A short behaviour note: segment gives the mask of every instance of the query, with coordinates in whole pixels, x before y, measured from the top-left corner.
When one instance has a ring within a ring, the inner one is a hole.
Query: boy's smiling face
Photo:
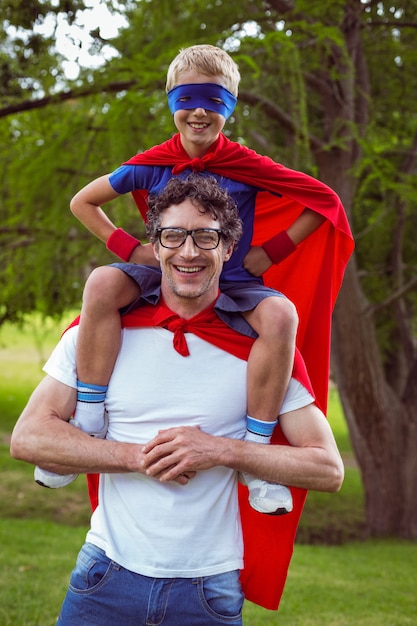
[[[223,128],[226,121],[224,115],[199,107],[194,109],[183,109],[179,110],[174,113],[174,123],[181,136],[181,142],[188,155],[192,158],[201,157],[207,152],[211,145],[215,142]],[[194,83],[213,83],[225,86],[220,76],[208,76],[192,69],[181,73],[180,78],[176,86]]]

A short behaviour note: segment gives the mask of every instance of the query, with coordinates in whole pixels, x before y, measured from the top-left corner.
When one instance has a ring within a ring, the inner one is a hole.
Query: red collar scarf
[[[254,340],[235,331],[224,323],[217,315],[214,308],[214,303],[191,319],[183,319],[169,309],[162,300],[158,305],[145,304],[139,308],[122,317],[122,327],[128,327],[161,326],[173,332],[173,345],[175,350],[184,357],[190,356],[185,333],[192,333],[205,341],[209,342],[243,360],[247,360]]]

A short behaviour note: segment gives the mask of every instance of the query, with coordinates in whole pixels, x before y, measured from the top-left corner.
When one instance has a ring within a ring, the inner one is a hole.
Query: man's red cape
[[[190,159],[181,144],[180,135],[176,134],[169,140],[133,157],[126,163],[143,165],[172,166],[173,175],[189,168],[196,171],[206,170],[215,174],[252,185],[262,190],[257,197],[252,245],[260,245],[277,233],[288,228],[307,207],[324,216],[327,221],[298,246],[296,251],[281,263],[270,268],[264,276],[265,284],[283,293],[296,305],[299,317],[297,344],[309,373],[317,403],[326,414],[330,358],[331,316],[346,266],[354,247],[353,240],[344,209],[337,194],[324,184],[305,174],[290,169],[235,142],[228,140],[222,133],[208,153],[200,159]],[[292,489],[294,508],[290,514],[274,517],[257,513],[249,506],[246,489],[239,486],[240,507],[244,537],[244,569],[242,573],[242,585],[247,599],[268,609],[277,609],[282,595],[293,550],[296,533],[307,493],[300,489]],[[133,195],[142,217],[146,220],[146,190],[136,190]],[[286,443],[279,426],[274,432],[273,443]],[[91,490],[93,498],[96,487]]]
[[[294,512],[281,517],[274,517],[255,512],[248,504],[247,488],[239,484],[239,499],[244,545],[244,568],[241,574],[242,585],[246,598],[266,608],[277,609],[285,583],[288,567],[292,555],[295,533],[299,517],[299,510],[304,501],[304,490],[291,488],[294,504]],[[192,333],[241,359],[247,360],[254,340],[233,330],[222,321],[212,309],[205,314],[197,316],[191,320],[184,331]],[[164,304],[155,305],[146,304],[122,317],[122,326],[126,328],[162,326],[167,326],[166,322],[174,315]],[[292,376],[303,384],[310,393],[314,393],[305,365],[300,353],[297,348],[295,356]],[[98,474],[92,474],[87,476],[90,500],[93,510],[98,506]],[[287,444],[279,426],[275,429],[273,442]],[[70,326],[76,325],[80,321],[78,316]]]

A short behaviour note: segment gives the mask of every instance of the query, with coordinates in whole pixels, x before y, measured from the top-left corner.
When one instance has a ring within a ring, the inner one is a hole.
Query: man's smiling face
[[[219,278],[224,262],[230,258],[233,248],[225,248],[222,237],[217,248],[209,250],[200,249],[195,245],[191,236],[187,236],[185,243],[181,247],[172,249],[163,247],[158,241],[153,245],[155,253],[161,264],[162,276],[162,294],[168,307],[178,309],[178,305],[189,312],[183,311],[183,316],[193,316],[208,306],[217,298],[219,285]],[[205,228],[219,229],[221,224],[208,213],[201,213],[201,209],[188,198],[180,204],[171,206],[163,212],[160,227],[180,228],[190,230]]]

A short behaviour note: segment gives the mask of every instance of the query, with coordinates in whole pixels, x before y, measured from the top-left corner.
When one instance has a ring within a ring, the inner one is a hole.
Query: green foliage
[[[60,58],[55,51],[55,38],[54,33],[57,26],[58,16],[63,17],[70,25],[74,22],[77,11],[84,9],[85,5],[83,0],[66,0],[58,2],[45,2],[41,0],[2,1],[0,8],[0,73],[0,101],[3,106],[16,103],[37,93],[48,92],[53,88],[57,81],[65,83],[65,77],[60,66]],[[48,21],[54,23],[54,28],[50,28],[50,35],[46,35],[38,29]]]
[[[74,88],[74,98],[0,119],[0,156],[5,182],[0,203],[0,259],[5,270],[0,281],[1,307],[0,319],[16,319],[21,312],[34,310],[58,312],[79,302],[83,280],[90,267],[113,259],[69,213],[68,206],[73,193],[92,179],[111,170],[134,153],[166,139],[174,130],[164,95],[166,67],[181,47],[202,42],[225,46],[240,64],[242,98],[225,132],[291,166],[318,174],[311,139],[322,142],[322,149],[346,145],[346,127],[329,122],[329,111],[323,111],[323,92],[329,75],[336,90],[343,87],[343,82],[355,80],[345,40],[346,0],[313,4],[298,0],[293,11],[283,11],[284,2],[260,4],[249,0],[234,5],[220,0],[202,6],[201,0],[184,0],[180,7],[175,3],[125,2],[122,9],[130,25],[111,41],[115,56],[98,69],[83,68],[73,86],[64,75],[53,46],[53,36],[40,40],[33,27],[61,13],[72,24],[85,3],[78,1],[55,4],[33,0],[29,3],[2,3],[1,15],[5,20],[0,42],[0,58],[4,56],[3,106]],[[394,10],[395,4],[382,2],[365,7],[351,3],[363,24],[362,44],[369,68],[371,117],[366,127],[350,128],[360,140],[363,158],[356,163],[354,174],[358,182],[352,217],[358,237],[358,257],[364,276],[364,286],[370,302],[383,301],[395,286],[390,277],[390,236],[398,220],[397,199],[406,200],[407,223],[403,249],[406,272],[404,282],[416,269],[416,254],[412,239],[415,223],[415,178],[401,166],[412,148],[416,124],[413,100],[404,96],[416,87],[414,29],[400,26],[417,20],[416,10],[409,3]],[[117,224],[143,235],[133,204],[126,198],[112,208]],[[388,320],[380,319],[382,344],[391,336]],[[116,82],[133,85],[115,93],[107,88]],[[6,30],[6,24],[20,26],[16,37]],[[415,306],[414,296],[408,296],[409,305]],[[110,0],[107,4],[116,12],[117,6]],[[77,98],[80,87],[86,95]],[[250,105],[244,94],[251,94]]]

